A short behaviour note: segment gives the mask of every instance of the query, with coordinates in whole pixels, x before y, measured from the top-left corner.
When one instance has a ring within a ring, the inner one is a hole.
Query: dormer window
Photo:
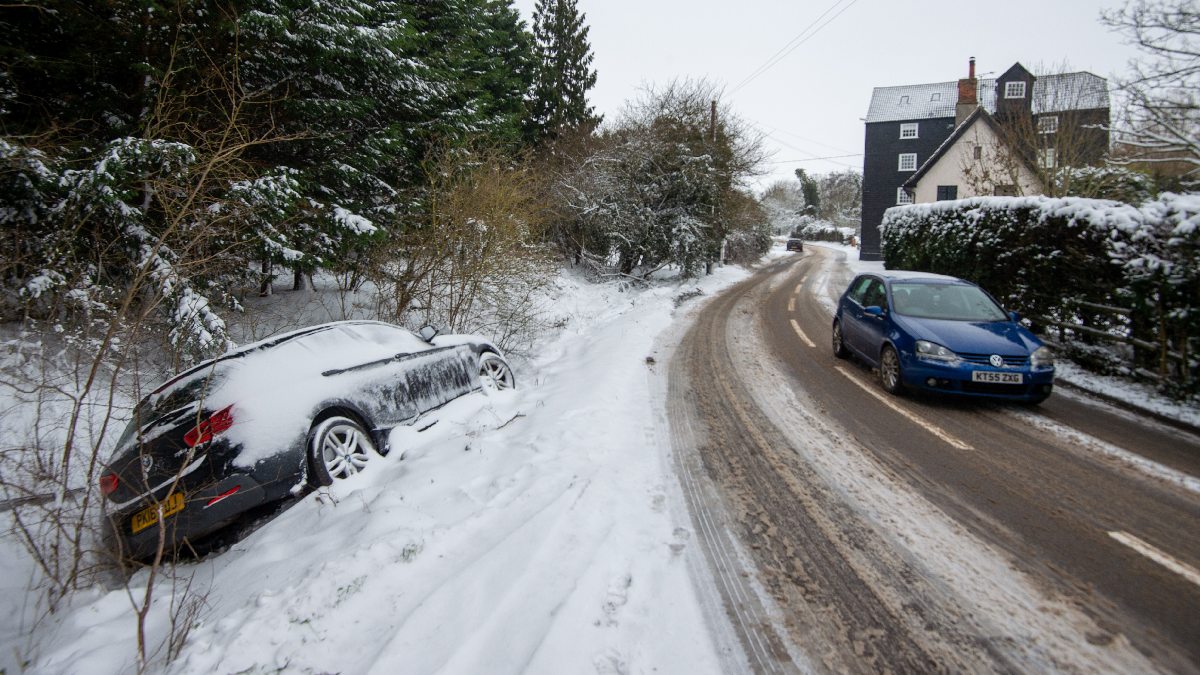
[[[1005,83],[1004,96],[1005,99],[1023,99],[1026,95],[1026,83],[1023,81],[1018,81],[1016,82],[1009,82]]]
[[[909,105],[910,103],[910,96],[906,95],[904,95],[900,97],[899,105]]]
[[[913,139],[918,138],[918,123],[902,123],[900,126],[900,139]]]
[[[940,92],[936,92],[932,93],[930,98],[930,102],[938,102],[941,100],[941,96]]]

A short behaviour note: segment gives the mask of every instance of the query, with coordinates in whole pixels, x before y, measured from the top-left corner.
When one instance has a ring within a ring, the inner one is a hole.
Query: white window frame
[[[1006,82],[1005,84],[1004,99],[1024,99],[1026,96],[1026,82],[1022,81],[1017,81],[1015,82]]]
[[[900,139],[915,139],[919,137],[919,123],[902,123],[900,126]]]
[[[1056,168],[1056,149],[1051,147],[1042,149],[1039,151],[1038,156],[1039,165],[1043,168],[1048,169]]]
[[[905,190],[903,187],[897,188],[897,194],[896,205],[906,205],[914,203],[914,197],[905,191]]]
[[[1038,117],[1038,134],[1052,134],[1057,132],[1059,125],[1059,118],[1055,115],[1044,115]]]
[[[917,158],[916,153],[900,153],[898,156],[898,171],[915,171],[917,168]]]

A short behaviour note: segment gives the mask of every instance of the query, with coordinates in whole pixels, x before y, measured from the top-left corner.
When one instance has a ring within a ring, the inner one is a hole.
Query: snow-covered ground
[[[222,554],[175,569],[176,581],[160,580],[147,622],[155,672],[188,673],[347,672],[539,673],[720,672],[739,666],[740,655],[720,652],[712,633],[729,630],[704,609],[706,580],[665,445],[656,439],[655,421],[662,393],[652,383],[666,356],[655,352],[657,335],[699,305],[696,296],[709,297],[750,274],[742,268],[726,267],[700,280],[640,289],[561,278],[556,310],[565,326],[528,359],[516,360],[517,391],[461,398],[444,410],[440,423],[422,433],[406,427],[393,433],[392,447],[405,451],[376,459],[369,471],[306,498]],[[37,610],[29,587],[36,575],[29,558],[9,535],[0,540],[0,671],[55,673],[125,673],[137,670],[135,604],[148,581],[144,571],[116,591],[99,585],[72,598],[69,606],[49,617]],[[201,599],[186,642],[176,661],[163,666],[172,614],[190,598]],[[857,262],[857,250],[842,247],[855,271],[877,264]],[[1131,389],[1113,385],[1116,396]]]
[[[717,653],[698,596],[689,523],[665,449],[654,438],[654,414],[660,404],[651,393],[654,340],[676,317],[699,303],[677,301],[698,291],[708,297],[749,274],[742,268],[726,267],[701,280],[638,290],[562,279],[557,308],[567,327],[529,360],[516,362],[517,391],[465,397],[445,409],[439,423],[426,431],[396,430],[391,445],[406,452],[376,459],[370,470],[305,499],[222,554],[177,568],[178,582],[160,580],[148,621],[148,645],[167,641],[172,611],[190,596],[203,599],[182,653],[166,670],[173,673],[258,672],[719,672],[732,656]],[[4,567],[0,668],[6,672],[125,673],[136,670],[136,624],[131,599],[141,598],[148,577],[135,574],[128,590],[100,587],[77,595],[67,609],[43,618],[28,603],[32,565],[8,537],[0,550]]]

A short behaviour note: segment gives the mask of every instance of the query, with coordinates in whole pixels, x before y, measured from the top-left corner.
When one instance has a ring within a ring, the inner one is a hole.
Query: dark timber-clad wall
[[[915,171],[898,171],[899,154],[916,152],[916,167],[920,167],[953,132],[954,117],[908,120],[871,123],[866,124],[864,152],[861,243],[860,260],[881,260],[879,227],[885,210],[896,205],[897,190]],[[918,122],[918,139],[900,139],[900,124]]]

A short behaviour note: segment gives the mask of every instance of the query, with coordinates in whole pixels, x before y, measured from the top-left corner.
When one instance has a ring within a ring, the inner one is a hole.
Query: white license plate
[[[972,371],[972,382],[1004,384],[1023,384],[1023,377],[1021,373],[1009,372],[983,371]]]

